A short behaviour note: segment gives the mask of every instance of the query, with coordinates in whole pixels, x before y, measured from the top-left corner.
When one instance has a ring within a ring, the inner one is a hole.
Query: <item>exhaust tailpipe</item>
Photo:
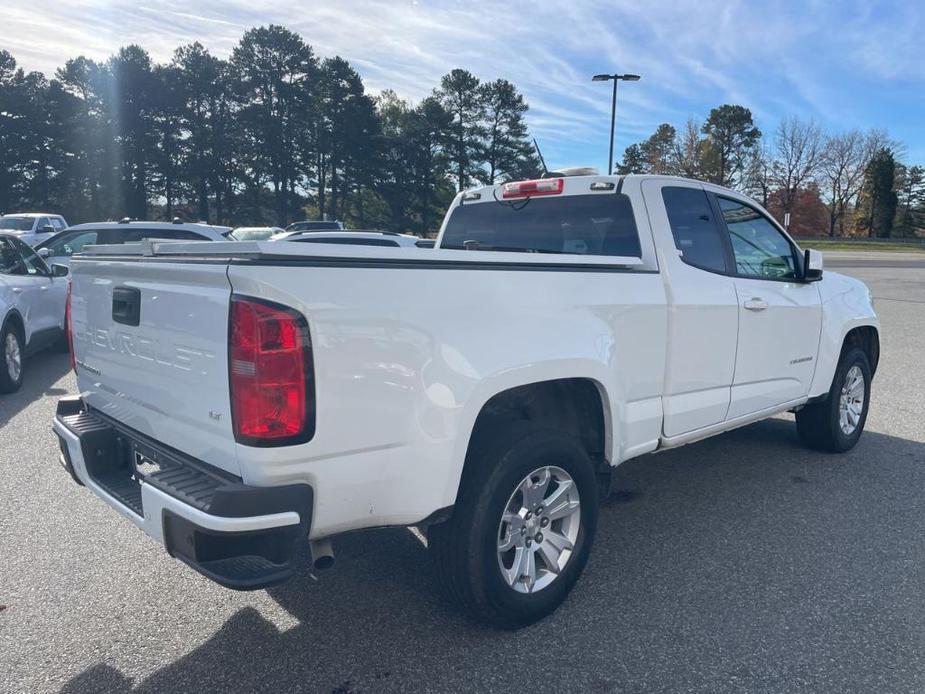
[[[312,565],[317,570],[325,570],[330,568],[334,565],[335,559],[332,545],[330,539],[326,538],[309,542],[310,551],[312,556]]]

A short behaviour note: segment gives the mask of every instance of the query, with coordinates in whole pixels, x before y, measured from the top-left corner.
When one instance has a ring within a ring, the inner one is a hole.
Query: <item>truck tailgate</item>
[[[146,258],[123,260],[74,260],[72,267],[72,320],[78,384],[85,403],[127,426],[205,462],[239,475],[231,417],[228,372],[228,316],[231,292],[225,263],[160,262]]]

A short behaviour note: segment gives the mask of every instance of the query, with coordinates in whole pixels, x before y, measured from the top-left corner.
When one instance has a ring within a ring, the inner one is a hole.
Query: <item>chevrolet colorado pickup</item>
[[[607,493],[613,467],[642,454],[678,446],[790,410],[803,443],[836,453],[853,448],[863,430],[879,355],[879,328],[870,293],[861,282],[822,269],[821,254],[802,250],[760,206],[736,192],[691,180],[643,176],[582,176],[507,183],[459,193],[448,211],[434,249],[253,242],[194,244],[156,242],[87,248],[73,258],[68,320],[80,397],[61,401],[54,423],[65,469],[186,564],[226,587],[262,588],[291,577],[295,552],[306,542],[318,568],[334,561],[329,538],[348,531],[385,525],[423,528],[439,581],[449,596],[480,620],[511,629],[539,620],[563,602],[589,558],[601,494]]]

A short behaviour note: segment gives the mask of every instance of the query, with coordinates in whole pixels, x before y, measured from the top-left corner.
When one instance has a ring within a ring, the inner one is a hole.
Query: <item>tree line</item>
[[[886,131],[877,129],[827,133],[818,124],[791,117],[783,120],[770,137],[765,137],[755,123],[748,107],[726,104],[713,109],[702,123],[692,118],[680,129],[663,122],[647,140],[629,146],[617,166],[617,172],[680,175],[742,190],[760,202],[783,223],[788,215],[793,233],[836,236],[909,237],[925,234],[925,167],[901,162],[902,144],[890,138]]]
[[[474,184],[539,175],[539,163],[532,149],[525,120],[528,105],[513,84],[501,78],[487,83],[459,68],[444,76],[431,95],[414,105],[388,90],[376,97],[367,94],[358,72],[343,57],[319,58],[299,35],[279,25],[249,29],[226,60],[214,56],[199,42],[177,48],[170,63],[156,64],[142,47],[130,44],[102,63],[81,56],[68,60],[52,79],[19,68],[10,52],[0,51],[0,212],[46,209],[64,213],[71,223],[128,217],[204,220],[219,224],[284,224],[307,216],[343,220],[359,228],[386,228],[423,233],[434,231],[456,190]]]
[[[387,90],[375,97],[366,93],[360,74],[342,57],[320,58],[296,32],[272,25],[247,30],[226,60],[216,57],[198,42],[177,48],[170,63],[155,63],[143,48],[130,44],[102,63],[82,56],[68,60],[51,79],[19,68],[10,52],[0,54],[0,212],[44,210],[64,213],[72,223],[127,217],[203,220],[219,224],[283,224],[306,217],[340,219],[353,226],[427,233],[435,231],[455,191],[476,184],[539,176],[542,166],[531,145],[525,118],[529,106],[513,84],[505,80],[483,81],[459,68],[446,74],[428,97],[414,104]],[[787,118],[766,138],[746,107],[726,104],[713,109],[703,122],[689,120],[681,129],[663,122],[647,140],[627,147],[617,172],[674,174],[739,188],[759,200],[782,221],[788,213],[795,233],[908,237],[925,231],[925,168],[902,162],[902,146],[881,130],[827,133],[814,123]]]

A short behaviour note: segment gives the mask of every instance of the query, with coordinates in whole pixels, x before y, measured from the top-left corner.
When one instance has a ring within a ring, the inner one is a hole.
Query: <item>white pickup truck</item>
[[[823,270],[820,254],[801,249],[759,206],[736,192],[682,178],[585,176],[510,183],[463,192],[451,204],[434,249],[245,242],[204,244],[155,242],[87,248],[74,258],[69,323],[80,397],[61,401],[54,424],[64,466],[73,476],[190,566],[223,585],[241,590],[266,587],[292,575],[294,554],[306,540],[318,568],[332,563],[331,536],[384,525],[423,527],[440,581],[449,595],[479,619],[508,628],[529,624],[556,609],[576,582],[590,554],[601,495],[607,492],[612,468],[633,457],[691,442],[792,409],[802,441],[820,450],[838,452],[854,447],[863,429],[879,354],[878,322],[867,287],[853,279]]]

